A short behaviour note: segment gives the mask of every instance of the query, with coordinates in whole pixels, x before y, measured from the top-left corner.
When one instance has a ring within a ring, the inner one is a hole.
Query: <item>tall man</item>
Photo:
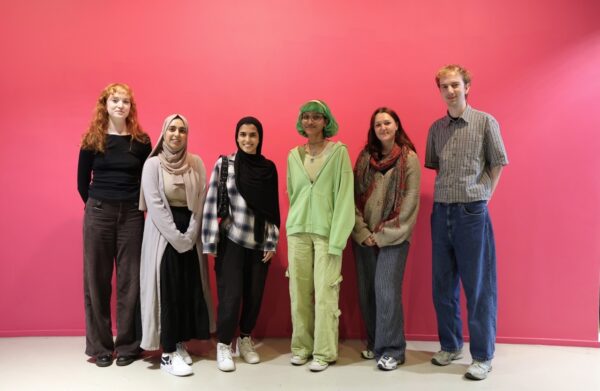
[[[459,65],[446,65],[437,72],[436,83],[447,106],[447,115],[433,123],[429,131],[426,150],[425,167],[436,170],[433,211],[431,215],[433,291],[433,299],[436,312],[441,350],[435,354],[431,360],[433,364],[443,366],[462,357],[463,340],[459,298],[459,278],[462,283],[467,301],[470,350],[473,361],[465,375],[468,379],[479,380],[485,379],[490,370],[495,347],[497,303],[496,262],[494,236],[487,206],[498,183],[502,169],[508,162],[498,123],[491,115],[473,109],[466,101],[472,81],[469,72]]]

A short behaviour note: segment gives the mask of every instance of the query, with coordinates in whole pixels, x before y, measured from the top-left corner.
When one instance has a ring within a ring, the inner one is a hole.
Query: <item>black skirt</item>
[[[196,247],[184,253],[179,253],[168,243],[162,258],[160,270],[161,326],[161,343],[165,352],[173,352],[176,348],[176,343],[196,339],[210,339],[208,312],[202,289],[199,261]],[[180,232],[185,233],[188,227],[191,213],[186,207],[171,207],[174,221],[177,228]]]

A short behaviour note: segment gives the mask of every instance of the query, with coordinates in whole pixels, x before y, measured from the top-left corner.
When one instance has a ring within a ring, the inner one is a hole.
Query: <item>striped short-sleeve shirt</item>
[[[508,164],[508,159],[500,132],[499,125],[495,118],[488,114],[473,109],[468,105],[459,118],[453,119],[448,115],[434,122],[430,128],[427,143],[425,161],[425,167],[439,170],[435,180],[434,197],[434,202],[453,203],[463,203],[490,199],[491,192],[491,180],[489,172],[492,167]]]

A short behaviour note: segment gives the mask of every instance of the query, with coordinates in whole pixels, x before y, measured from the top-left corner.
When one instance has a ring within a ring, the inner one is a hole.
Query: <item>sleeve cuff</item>
[[[343,248],[340,248],[333,246],[330,245],[329,248],[328,253],[332,255],[341,256],[342,254]]]
[[[272,242],[268,242],[265,244],[264,251],[268,251],[275,252],[276,250],[276,245]]]
[[[213,243],[209,243],[207,244],[203,244],[203,253],[206,254],[216,254],[216,245]]]
[[[368,229],[364,229],[359,232],[355,234],[353,234],[353,240],[359,244],[360,246],[371,234],[371,233]]]

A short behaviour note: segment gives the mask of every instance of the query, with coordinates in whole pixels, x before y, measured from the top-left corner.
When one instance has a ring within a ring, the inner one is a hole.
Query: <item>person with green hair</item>
[[[287,168],[287,189],[290,205],[286,226],[288,245],[288,267],[292,322],[291,361],[292,365],[303,365],[312,357],[309,369],[314,372],[322,371],[337,360],[338,351],[339,305],[339,290],[342,279],[341,271],[342,253],[354,225],[353,172],[347,148],[343,143],[328,140],[338,132],[338,125],[328,106],[322,100],[311,100],[301,106],[296,126],[299,133],[307,138],[307,142],[292,149],[288,155]]]

